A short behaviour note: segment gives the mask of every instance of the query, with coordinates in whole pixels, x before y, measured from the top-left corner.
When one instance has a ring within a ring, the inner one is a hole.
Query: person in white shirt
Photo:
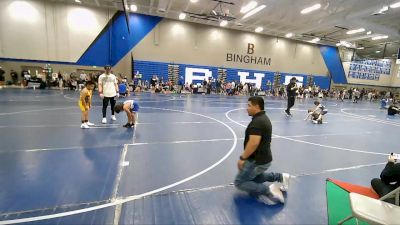
[[[87,76],[83,71],[81,75],[80,73],[80,81],[84,82],[85,81],[87,80]]]
[[[81,90],[85,87],[85,83],[87,80],[87,76],[83,71],[80,75],[80,80],[79,78],[78,86],[79,90]]]
[[[111,73],[111,66],[105,66],[105,71],[106,72],[99,76],[98,81],[98,85],[100,96],[103,100],[103,106],[102,111],[103,117],[102,122],[103,124],[107,123],[106,114],[106,110],[108,106],[108,102],[112,103],[111,104],[111,114],[112,112],[111,120],[115,121],[117,119],[116,118],[114,114],[114,109],[116,101],[116,96],[118,99],[119,95],[118,82],[116,77],[115,75]]]

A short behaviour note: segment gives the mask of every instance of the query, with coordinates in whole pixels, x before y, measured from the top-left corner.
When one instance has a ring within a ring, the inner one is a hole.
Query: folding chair
[[[353,214],[338,222],[339,225],[355,217],[357,225],[358,225],[358,219],[366,222],[370,224],[399,224],[400,212],[399,200],[400,190],[400,186],[394,190],[379,199],[379,200],[355,193],[350,193],[350,202],[352,213]],[[382,201],[393,196],[395,196],[395,205]]]

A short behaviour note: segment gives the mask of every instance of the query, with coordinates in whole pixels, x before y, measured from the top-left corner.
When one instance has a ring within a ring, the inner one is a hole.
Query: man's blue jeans
[[[243,169],[239,171],[237,175],[234,182],[235,187],[252,195],[269,195],[270,191],[268,187],[262,183],[267,182],[276,182],[274,181],[282,182],[282,174],[278,173],[269,172],[271,173],[264,173],[270,167],[271,163],[261,165],[257,165],[254,160],[246,160]]]

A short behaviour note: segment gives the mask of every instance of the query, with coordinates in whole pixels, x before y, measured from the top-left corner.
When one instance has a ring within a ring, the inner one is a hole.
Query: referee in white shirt
[[[115,121],[117,119],[116,118],[114,114],[114,108],[116,101],[115,97],[119,97],[118,81],[115,75],[111,73],[111,66],[108,65],[104,67],[105,71],[98,79],[98,85],[100,97],[103,99],[103,106],[102,111],[103,117],[102,122],[103,124],[107,123],[106,114],[106,110],[108,106],[108,102],[112,103],[111,104],[111,111],[112,113],[111,120]]]

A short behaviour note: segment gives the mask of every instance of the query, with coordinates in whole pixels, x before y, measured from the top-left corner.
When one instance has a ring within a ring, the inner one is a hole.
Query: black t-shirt
[[[293,89],[292,91],[293,86],[294,88],[296,84],[294,83],[289,83],[287,87],[287,92],[288,96],[296,96],[296,90],[298,89]]]
[[[387,184],[395,182],[396,187],[400,186],[400,163],[396,163],[388,162],[385,167],[380,176],[382,181]]]
[[[391,105],[390,107],[389,105],[388,111],[388,115],[394,115],[398,113],[399,113],[399,111],[398,107],[397,107],[393,105]]]
[[[272,133],[272,125],[269,118],[266,116],[265,111],[261,111],[255,115],[252,120],[249,124],[246,129],[245,135],[244,146],[245,147],[249,140],[249,136],[254,135],[263,136],[260,143],[256,150],[249,158],[255,160],[258,165],[270,163],[272,160],[272,155],[270,146]]]

